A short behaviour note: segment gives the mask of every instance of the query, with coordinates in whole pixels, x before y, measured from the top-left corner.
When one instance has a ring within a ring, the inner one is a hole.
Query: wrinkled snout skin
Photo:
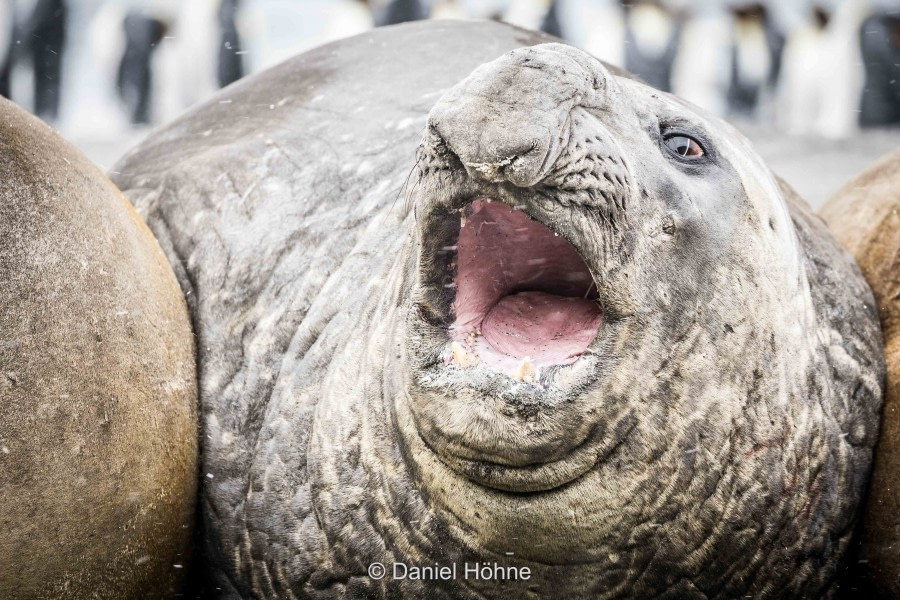
[[[532,187],[547,178],[562,155],[567,152],[565,131],[571,128],[570,119],[575,108],[600,110],[607,105],[611,76],[599,61],[574,48],[560,44],[548,44],[542,50],[530,49],[510,53],[491,63],[479,67],[464,83],[451,89],[432,110],[429,120],[432,131],[443,139],[464,165],[469,176],[492,182],[508,182],[520,187]]]
[[[770,173],[741,135],[717,119],[558,43],[519,48],[545,40],[498,24],[434,23],[378,31],[322,48],[228,90],[228,112],[215,100],[148,141],[116,168],[119,184],[153,227],[186,290],[199,339],[205,473],[202,498],[209,569],[219,586],[235,595],[406,598],[819,597],[831,589],[853,528],[876,437],[884,371],[875,304],[856,267],[800,199]],[[482,366],[463,368],[449,361],[453,266],[441,251],[459,234],[459,210],[477,197],[514,206],[567,240],[585,261],[595,282],[604,322],[588,350],[570,365],[550,369],[536,386]],[[528,580],[466,578],[464,567],[480,561],[528,570]],[[458,566],[456,579],[394,577],[393,566]],[[690,162],[669,151],[665,138],[677,134],[697,139],[706,153]],[[238,117],[284,98],[283,113],[244,122]],[[387,577],[370,577],[374,562],[387,566]],[[262,157],[249,167],[238,158],[249,154]],[[335,119],[321,117],[324,102]]]

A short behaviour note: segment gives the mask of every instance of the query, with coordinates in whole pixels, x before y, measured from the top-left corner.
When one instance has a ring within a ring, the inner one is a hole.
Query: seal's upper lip
[[[424,262],[452,298],[444,321],[452,341],[450,359],[457,367],[466,368],[480,364],[503,372],[520,381],[538,381],[540,368],[571,363],[586,350],[597,334],[603,319],[603,312],[597,299],[597,288],[589,268],[573,246],[562,236],[530,217],[525,206],[511,206],[485,198],[478,198],[462,205],[457,214],[448,214],[439,227],[452,242],[435,249],[433,257],[426,255]]]

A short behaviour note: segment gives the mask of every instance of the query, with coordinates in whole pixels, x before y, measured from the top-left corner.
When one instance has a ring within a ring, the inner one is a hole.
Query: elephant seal
[[[0,98],[0,500],[0,597],[7,599],[56,598],[170,598],[177,591],[189,549],[197,488],[196,379],[192,337],[187,309],[172,272],[153,236],[111,182],[45,124]]]
[[[900,504],[900,149],[888,155],[849,182],[822,207],[821,214],[839,241],[857,260],[865,277],[871,286],[879,308],[884,337],[888,384],[885,396],[882,422],[864,514],[858,561],[868,582],[886,597],[900,597],[900,516],[897,509]]]
[[[851,536],[877,433],[883,374],[880,331],[871,293],[853,262],[800,200],[770,174],[745,139],[729,126],[574,49],[537,34],[494,23],[432,22],[381,29],[319,48],[236,84],[144,141],[115,167],[114,179],[155,231],[186,293],[198,336],[204,479],[201,494],[206,556],[215,591],[220,596],[321,598],[716,597],[752,596],[815,597],[829,589]]]

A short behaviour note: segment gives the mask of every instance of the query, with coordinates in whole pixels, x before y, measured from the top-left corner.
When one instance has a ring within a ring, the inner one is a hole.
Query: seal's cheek
[[[678,248],[689,249],[692,254],[708,254],[710,258],[721,257],[732,246],[742,226],[748,226],[748,220],[754,220],[751,214],[752,208],[737,173],[727,165],[708,165],[701,170],[685,172],[675,168],[660,170],[644,179],[648,182],[651,198],[655,198],[658,205],[657,215],[653,220],[664,234],[678,237]]]

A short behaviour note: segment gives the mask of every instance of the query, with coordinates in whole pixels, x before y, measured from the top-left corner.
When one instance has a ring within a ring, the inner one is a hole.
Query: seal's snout
[[[531,187],[546,177],[564,150],[570,112],[575,107],[600,108],[604,105],[611,77],[601,62],[575,48],[561,44],[545,44],[515,50],[492,62],[481,66],[444,96],[432,110],[429,119],[430,128],[461,161],[470,177],[494,183],[508,182],[521,187]]]

